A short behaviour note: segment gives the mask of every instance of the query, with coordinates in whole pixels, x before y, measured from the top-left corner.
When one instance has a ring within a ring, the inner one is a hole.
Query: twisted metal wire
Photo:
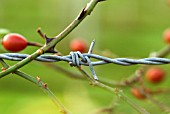
[[[111,63],[119,65],[127,66],[139,64],[154,65],[168,64],[170,63],[170,59],[164,58],[160,58],[154,57],[138,59],[120,58],[110,58],[102,56],[96,54],[92,54],[92,50],[94,46],[95,42],[96,41],[93,41],[89,49],[88,53],[80,53],[79,51],[75,52],[70,52],[70,54],[65,56],[47,55],[49,54],[43,55],[41,55],[35,59],[35,60],[43,62],[55,62],[64,61],[69,63],[73,66],[77,66],[78,67],[82,65],[87,66],[89,66],[91,71],[94,78],[94,79],[98,80],[97,76],[93,68],[93,66],[107,64]],[[2,53],[4,54],[0,54],[0,58],[3,59],[14,61],[20,61],[30,56],[29,54],[10,53]],[[92,58],[97,60],[99,61],[91,61],[90,58]]]
[[[79,52],[70,52],[70,55],[63,56],[49,55],[41,55],[35,59],[35,60],[43,62],[55,62],[64,61],[74,63],[76,63],[73,65],[78,66],[82,65],[87,66],[89,65],[86,60],[86,58],[93,58],[100,61],[97,61],[91,62],[92,66],[107,64],[111,63],[120,65],[127,66],[139,64],[155,65],[168,64],[170,63],[170,59],[164,58],[160,58],[154,57],[138,59],[120,58],[110,58],[94,54],[83,53],[83,54]],[[9,53],[2,53],[4,54],[0,54],[0,58],[3,59],[14,61],[20,61],[30,56],[29,55],[29,54],[10,53]],[[80,60],[81,59],[83,60]]]

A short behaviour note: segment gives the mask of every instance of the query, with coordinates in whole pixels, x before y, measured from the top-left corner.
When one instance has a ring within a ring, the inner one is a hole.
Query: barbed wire
[[[119,65],[127,66],[139,64],[154,65],[168,64],[170,63],[170,59],[164,58],[153,57],[138,59],[120,58],[110,58],[102,56],[96,54],[92,54],[93,46],[94,48],[95,41],[93,41],[90,46],[88,53],[82,53],[78,51],[76,52],[70,52],[70,54],[65,56],[50,55],[48,54],[41,55],[35,59],[35,60],[43,62],[56,62],[63,61],[67,62],[72,66],[76,66],[78,67],[82,65],[87,66],[89,66],[92,72],[94,79],[98,80],[98,79],[95,72],[93,68],[93,66],[100,65],[108,64],[111,63]],[[0,58],[3,59],[14,61],[20,61],[30,56],[29,54],[10,53],[2,53],[4,54],[0,54]],[[99,61],[91,61],[90,58],[92,58],[97,60]]]

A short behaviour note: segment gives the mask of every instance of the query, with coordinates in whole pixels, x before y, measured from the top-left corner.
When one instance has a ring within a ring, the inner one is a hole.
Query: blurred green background
[[[99,3],[92,13],[70,34],[55,47],[65,55],[70,53],[69,42],[75,38],[84,38],[89,44],[94,38],[96,41],[95,50],[109,50],[113,53],[117,54],[120,57],[129,57],[138,58],[147,57],[152,52],[160,50],[166,45],[162,38],[163,31],[169,27],[170,27],[170,7],[167,3],[167,0],[108,0],[105,2]],[[55,36],[63,30],[79,13],[89,0],[20,0],[0,0],[0,28],[6,28],[13,32],[19,33],[26,37],[30,41],[44,43],[43,39],[36,33],[36,29],[39,27],[50,37]],[[35,77],[40,76],[43,81],[47,83],[49,87],[66,107],[74,113],[72,114],[93,114],[98,111],[98,109],[109,106],[117,97],[110,93],[101,89],[90,86],[88,82],[68,78],[63,74],[50,68],[39,62],[34,61],[20,69],[21,70]],[[54,104],[37,86],[23,79],[16,75],[12,74],[0,79],[0,114],[57,114],[58,112]],[[111,65],[96,66],[95,69],[99,79],[103,77],[112,80],[121,81],[131,75],[140,65],[126,67],[125,66]],[[147,100],[142,101],[135,98],[129,92],[129,87],[122,88],[126,94],[135,102],[145,108],[153,114],[165,114],[165,112],[161,111],[156,105]],[[114,110],[114,114],[137,114],[136,111],[123,101],[120,100]],[[170,85],[169,71],[170,67],[169,65],[160,65],[167,73],[166,81],[158,85],[153,85],[146,82],[146,86],[154,89],[159,88],[168,88]],[[161,94],[154,97],[168,106],[170,106],[170,98],[169,94]],[[79,73],[75,68],[71,68],[66,62],[61,62],[56,64],[71,71]],[[26,53],[30,54],[39,48],[31,47],[26,47],[28,48],[19,53]],[[6,61],[11,65],[15,64],[17,62]],[[5,51],[1,45],[0,47],[1,51]],[[88,67],[84,68],[88,71]]]

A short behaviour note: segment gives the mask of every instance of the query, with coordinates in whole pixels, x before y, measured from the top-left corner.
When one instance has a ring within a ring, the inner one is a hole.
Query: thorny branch
[[[95,7],[101,0],[91,0],[87,5],[81,12],[83,12],[83,16],[82,13],[78,15],[78,17],[65,29],[59,34],[55,37],[42,47],[32,54],[30,55],[26,58],[16,64],[12,66],[8,66],[1,58],[1,64],[6,68],[0,72],[0,78],[1,78],[9,74],[9,73],[16,72],[16,73],[29,81],[34,83],[37,82],[37,79],[33,78],[28,75],[27,75],[24,73],[19,72],[18,69],[22,67],[30,62],[42,54],[49,51],[52,48],[59,42],[64,38],[73,30],[83,21],[86,16],[90,14]],[[53,99],[59,107],[61,109],[61,113],[65,114],[69,114],[68,113],[65,109],[51,92],[52,91],[49,91],[48,87],[42,83],[39,83],[42,85],[38,85],[43,88],[44,87],[45,92],[49,95],[51,99]],[[43,35],[42,37],[44,37]]]
[[[35,52],[23,60],[12,66],[4,71],[3,70],[0,74],[0,77],[2,77],[22,67],[30,62],[39,56],[47,51],[51,48],[53,47],[64,38],[73,30],[81,23],[79,22],[82,22],[86,16],[90,14],[97,4],[98,2],[99,4],[100,0],[91,0],[81,12],[84,12],[82,16],[82,13],[80,13],[76,19],[65,29],[59,34],[53,38],[56,38],[50,42],[46,45],[45,45],[41,48],[39,49]]]
[[[93,85],[104,89],[116,94],[118,97],[124,100],[141,114],[149,114],[146,110],[142,108],[129,99],[128,97],[124,95],[123,91],[117,88],[111,88],[111,87],[100,82],[99,82],[95,72],[93,68],[94,65],[98,65],[110,63],[129,66],[128,65],[140,64],[155,65],[162,64],[166,64],[170,63],[170,59],[160,58],[155,58],[158,57],[162,57],[167,54],[163,53],[153,58],[146,58],[138,60],[124,58],[120,58],[112,59],[97,55],[93,54],[90,53],[92,53],[92,49],[94,45],[92,45],[87,54],[82,54],[78,52],[73,52],[69,54],[71,55],[65,56],[61,56],[41,55],[47,52],[52,52],[55,50],[52,50],[58,42],[59,42],[68,35],[71,31],[75,29],[86,16],[89,15],[97,4],[98,3],[106,0],[91,0],[83,9],[75,20],[64,30],[59,34],[53,38],[50,39],[45,35],[38,30],[38,34],[39,33],[41,37],[46,38],[46,40],[48,40],[45,45],[32,54],[31,55],[19,54],[0,54],[1,58],[0,62],[5,68],[0,74],[0,79],[8,74],[13,72],[22,77],[36,84],[42,88],[53,100],[59,106],[62,111],[63,114],[68,114],[67,110],[65,109],[63,105],[61,105],[53,94],[48,88],[46,84],[41,81],[39,77],[35,78],[32,77],[18,70],[20,68],[27,64],[33,60],[37,60],[49,62],[67,61],[67,62],[71,63],[71,65],[78,67],[78,68],[87,78]],[[16,64],[10,67],[1,59],[16,60],[21,61]],[[89,75],[79,66],[84,65],[89,66],[92,73],[93,77]],[[135,73],[136,77],[140,77],[143,73],[147,67],[143,66]],[[90,58],[94,58],[100,60],[102,61],[92,62],[90,60]],[[128,85],[130,83],[126,81],[124,85]],[[134,82],[136,81],[135,79]]]

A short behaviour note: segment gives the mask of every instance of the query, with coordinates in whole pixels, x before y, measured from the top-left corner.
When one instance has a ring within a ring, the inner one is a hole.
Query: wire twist
[[[90,46],[88,53],[82,53],[78,51],[76,52],[70,52],[70,54],[65,56],[61,56],[51,55],[47,54],[41,55],[35,59],[35,60],[43,62],[55,62],[64,61],[70,63],[70,65],[80,67],[81,65],[88,66],[89,66],[92,73],[94,79],[97,80],[98,80],[97,76],[93,68],[93,66],[100,65],[108,64],[111,63],[119,65],[127,66],[139,64],[154,65],[168,64],[170,63],[170,59],[164,58],[153,57],[140,59],[136,59],[122,58],[110,58],[94,54],[92,54],[93,46],[94,48],[95,41],[93,41]],[[4,54],[0,54],[0,58],[3,59],[14,61],[20,61],[30,56],[29,54],[10,53],[2,53]],[[96,61],[91,62],[90,58],[96,59]]]

